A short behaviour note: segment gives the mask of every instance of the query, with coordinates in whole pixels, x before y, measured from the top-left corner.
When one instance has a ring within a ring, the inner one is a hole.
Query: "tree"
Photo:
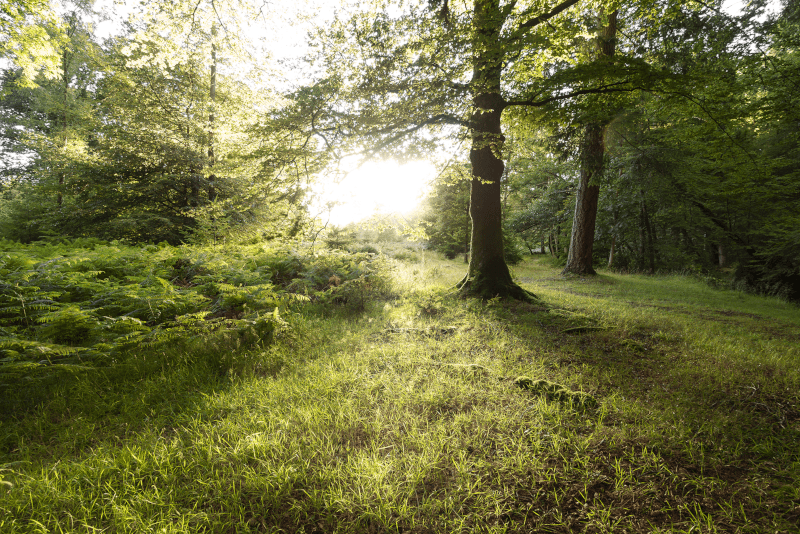
[[[563,273],[584,274],[596,274],[593,268],[593,248],[601,177],[604,169],[605,147],[605,132],[607,119],[596,118],[584,126],[580,151],[580,172],[576,193],[575,208],[568,257]],[[607,21],[598,33],[597,44],[597,54],[600,61],[610,58],[614,55],[618,12],[614,11],[607,16]],[[601,18],[605,17],[602,10]]]
[[[349,139],[367,154],[383,151],[420,153],[435,136],[452,138],[460,133],[469,138],[471,171],[470,215],[472,220],[471,255],[468,273],[459,285],[464,294],[491,297],[497,295],[529,300],[532,296],[512,281],[503,253],[501,181],[505,166],[503,160],[503,115],[510,109],[536,110],[583,95],[634,91],[654,75],[645,63],[627,58],[599,67],[578,62],[572,52],[588,31],[596,31],[596,23],[574,8],[579,0],[566,0],[544,9],[539,3],[505,2],[498,0],[475,0],[463,9],[446,1],[407,5],[401,14],[390,15],[388,8],[371,15],[360,13],[343,22],[336,23],[331,30],[317,39],[320,61],[337,67],[323,82],[338,95],[332,104],[326,121],[319,121],[314,129],[334,146],[334,139]],[[426,130],[422,148],[411,146],[407,136]]]
[[[230,23],[226,17],[208,19],[211,9],[191,13],[136,14],[127,34],[107,42],[103,50],[94,44],[78,13],[67,13],[66,33],[71,40],[63,48],[61,76],[52,80],[38,79],[38,87],[30,89],[15,85],[3,101],[3,150],[28,151],[14,172],[21,182],[5,210],[7,235],[30,241],[48,233],[177,243],[189,239],[216,239],[252,226],[266,236],[299,231],[304,219],[302,178],[316,170],[309,151],[299,147],[306,139],[296,139],[280,117],[264,117],[279,112],[279,99],[266,88],[253,89],[238,79],[238,72],[219,70],[231,58],[225,35],[215,35],[215,24]],[[170,33],[185,29],[193,30],[190,42],[166,45]],[[172,15],[189,26],[169,24]],[[12,81],[19,77],[19,70],[5,76]]]
[[[40,73],[33,83],[24,83],[26,74],[23,68],[10,69],[6,71],[3,82],[4,95],[0,99],[7,125],[3,133],[3,144],[15,153],[5,171],[14,174],[16,183],[23,179],[36,187],[27,187],[23,195],[18,195],[12,209],[13,216],[24,236],[35,237],[41,230],[49,233],[58,231],[56,227],[43,223],[45,218],[52,220],[62,210],[68,211],[68,207],[63,205],[65,193],[70,186],[67,182],[70,164],[74,157],[85,152],[88,133],[92,127],[91,111],[94,88],[97,82],[95,64],[98,58],[98,49],[92,40],[83,18],[86,12],[80,4],[73,4],[71,10],[63,11],[60,22],[46,29],[52,34],[60,36],[60,40],[53,39],[52,45],[59,44],[51,50],[58,58],[57,73]],[[25,205],[33,196],[37,200]]]
[[[572,159],[560,158],[547,146],[547,139],[553,135],[547,130],[530,130],[526,122],[510,121],[509,130],[511,137],[506,141],[508,164],[506,175],[507,196],[504,200],[504,210],[507,228],[524,243],[531,252],[538,247],[543,254],[547,249],[552,256],[560,257],[564,255],[563,247],[569,231],[569,203],[574,197],[574,177],[577,173]]]
[[[454,164],[447,168],[445,172],[441,173],[433,185],[432,191],[426,200],[425,211],[421,218],[430,244],[434,249],[443,252],[447,258],[452,259],[460,254],[464,255],[465,262],[468,262],[469,253],[471,221],[469,211],[469,193],[470,170],[468,164]]]
[[[43,75],[47,79],[58,76],[59,58],[59,48],[65,39],[60,30],[58,18],[54,12],[50,0],[5,0],[0,11],[0,58],[8,58],[20,71],[15,83],[31,88],[37,75]]]

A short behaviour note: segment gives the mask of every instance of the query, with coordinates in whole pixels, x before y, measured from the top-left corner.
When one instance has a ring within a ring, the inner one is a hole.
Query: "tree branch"
[[[644,88],[638,86],[626,87],[615,87],[621,85],[629,83],[624,81],[589,89],[583,89],[560,95],[553,96],[540,100],[528,100],[506,101],[503,107],[520,106],[540,107],[550,103],[571,98],[577,96],[591,94],[602,94],[620,92],[630,92],[638,90],[644,90]]]
[[[393,135],[387,139],[380,142],[370,149],[364,151],[361,153],[369,154],[373,154],[405,136],[413,133],[427,126],[437,124],[451,124],[466,127],[470,127],[468,122],[453,116],[446,114],[438,114]],[[386,133],[394,128],[381,130],[370,132],[367,134],[377,134]]]
[[[401,131],[391,139],[394,140],[406,135],[414,132],[426,126],[437,124],[451,124],[466,127],[470,126],[469,122],[448,114],[438,114],[414,125],[407,129]],[[396,130],[396,126],[390,126],[385,128],[366,132],[366,135],[378,135],[392,132]]]
[[[581,0],[566,0],[547,13],[538,16],[520,25],[518,29],[521,30],[527,30],[549,20],[579,2]]]
[[[699,99],[694,97],[690,94],[682,91],[676,91],[662,90],[658,91],[654,90],[653,92],[660,92],[664,94],[673,94],[683,98],[694,104],[704,112],[709,119],[714,122],[717,127],[730,141],[733,144],[743,152],[744,152],[756,169],[761,172],[761,168],[753,155],[747,148],[740,144],[706,107]]]

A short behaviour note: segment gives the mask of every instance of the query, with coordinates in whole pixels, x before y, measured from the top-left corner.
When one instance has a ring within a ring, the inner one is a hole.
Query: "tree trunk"
[[[612,240],[608,261],[608,267],[609,269],[613,267],[614,257],[615,252],[616,236],[612,236]]]
[[[647,262],[649,269],[649,274],[654,274],[655,270],[655,266],[654,239],[644,196],[644,191],[641,191],[641,202],[640,215],[641,219],[640,230],[640,234],[642,241],[642,260]]]
[[[469,204],[468,202],[465,211],[465,224],[464,235],[465,239],[464,246],[464,263],[467,264],[469,263],[470,251],[470,239],[471,221]]]
[[[217,66],[216,45],[212,41],[211,54],[210,81],[209,92],[210,106],[208,124],[208,154],[209,176],[208,181],[209,185],[208,190],[209,200],[213,202],[216,198],[217,194],[215,184],[216,177],[213,172],[213,168],[215,163],[215,154],[214,149],[215,137],[214,133],[215,129],[216,84],[217,82]],[[216,38],[216,25],[212,25],[212,38]]]
[[[566,265],[562,273],[586,274],[591,275],[597,274],[593,268],[593,246],[599,195],[599,184],[591,182],[597,180],[602,172],[604,152],[604,127],[597,123],[586,126],[580,156],[580,176],[576,196],[576,201],[569,250]]]
[[[69,81],[70,53],[66,49],[62,51],[61,59],[62,75],[62,109],[60,110],[61,141],[61,146],[62,152],[65,152],[68,145],[68,134],[67,129],[68,123],[67,114],[69,90]],[[61,170],[58,174],[58,185],[56,198],[57,206],[61,208],[63,201],[63,194],[65,182],[65,173]]]
[[[578,185],[572,230],[567,262],[562,274],[571,273],[585,275],[592,275],[596,274],[593,268],[593,246],[599,195],[599,180],[603,171],[605,124],[594,122],[585,126],[580,155],[580,176]],[[597,52],[600,60],[614,56],[617,12],[615,11],[608,16],[608,25],[602,27],[598,35],[597,44]]]
[[[718,263],[720,268],[724,267],[726,263],[726,258],[724,248],[721,242],[718,246]]]
[[[472,177],[470,195],[470,214],[472,222],[471,251],[468,273],[458,285],[462,294],[488,299],[497,296],[528,300],[534,296],[513,282],[504,257],[501,199],[501,178],[505,169],[501,157],[504,138],[501,128],[501,117],[505,104],[500,91],[503,56],[499,48],[500,32],[505,16],[501,11],[499,0],[475,0],[474,7],[475,34],[473,46],[473,75],[471,83],[474,110],[471,116],[472,142],[469,156],[472,167]]]
[[[561,229],[558,225],[555,230],[553,242],[555,246],[555,257],[560,258],[562,254],[561,249],[561,238],[560,240],[561,233]]]

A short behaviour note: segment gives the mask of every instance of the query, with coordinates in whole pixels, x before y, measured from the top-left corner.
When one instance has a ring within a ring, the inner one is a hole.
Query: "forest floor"
[[[688,277],[626,275],[604,272],[592,278],[564,277],[544,260],[529,260],[513,269],[518,282],[541,298],[538,304],[461,300],[448,292],[464,273],[464,263],[433,258],[428,252],[422,262],[397,264],[397,297],[369,303],[364,311],[306,306],[291,318],[295,335],[251,356],[221,377],[198,370],[187,347],[180,363],[163,364],[159,371],[120,386],[103,382],[81,383],[35,410],[0,421],[0,532],[303,532],[308,533],[739,532],[800,533],[800,308],[777,300],[712,288]]]

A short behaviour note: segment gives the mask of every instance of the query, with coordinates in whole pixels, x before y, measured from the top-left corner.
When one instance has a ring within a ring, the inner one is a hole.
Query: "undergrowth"
[[[137,366],[136,361],[188,343],[229,345],[235,351],[259,350],[272,344],[275,339],[292,335],[292,315],[298,306],[309,302],[359,313],[372,300],[392,295],[386,260],[370,254],[348,254],[332,251],[310,255],[283,247],[252,246],[239,248],[232,252],[200,247],[171,247],[164,244],[133,247],[85,239],[62,243],[39,242],[28,246],[6,241],[0,242],[0,389],[0,417],[23,406],[34,406],[54,388],[84,373],[117,372],[125,366]]]

